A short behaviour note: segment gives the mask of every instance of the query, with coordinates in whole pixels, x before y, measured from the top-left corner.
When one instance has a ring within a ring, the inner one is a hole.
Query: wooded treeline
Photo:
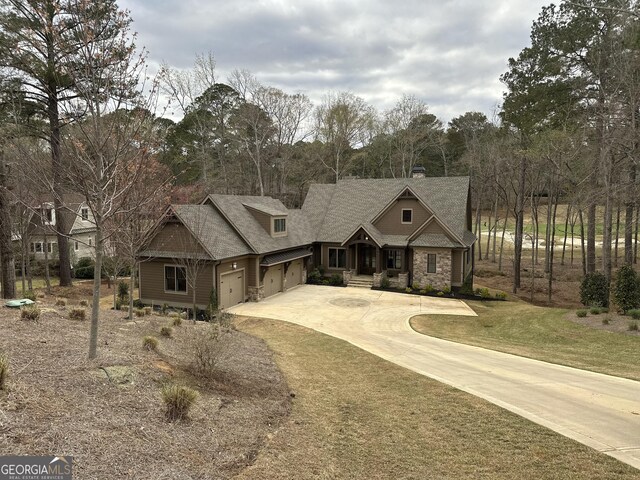
[[[0,7],[0,243],[3,295],[14,296],[15,234],[21,239],[21,262],[29,254],[22,234],[40,193],[51,193],[58,218],[64,221],[64,194],[81,194],[91,210],[97,231],[95,258],[98,289],[102,259],[124,258],[135,267],[135,254],[152,219],[157,218],[169,200],[196,201],[205,192],[272,195],[291,207],[300,206],[311,182],[334,182],[346,177],[407,178],[416,164],[424,166],[429,176],[470,175],[472,182],[476,255],[513,274],[513,291],[520,289],[524,246],[529,247],[533,269],[540,263],[547,277],[549,299],[552,295],[554,262],[573,262],[573,248],[567,252],[567,235],[579,236],[583,273],[601,270],[609,281],[621,248],[625,264],[637,259],[638,213],[636,164],[640,110],[639,8],[635,0],[588,0],[545,7],[532,27],[531,42],[510,64],[501,78],[507,89],[501,111],[490,120],[481,112],[467,112],[444,124],[419,98],[403,95],[389,111],[379,111],[352,92],[328,92],[315,106],[305,94],[264,85],[248,70],[235,70],[229,78],[219,79],[212,54],[198,56],[192,69],[180,71],[165,64],[157,79],[144,78],[145,55],[136,53],[130,18],[113,0],[90,2],[78,0],[2,0]],[[65,225],[57,227],[62,286],[72,283]],[[169,99],[168,111],[157,110],[157,97]]]

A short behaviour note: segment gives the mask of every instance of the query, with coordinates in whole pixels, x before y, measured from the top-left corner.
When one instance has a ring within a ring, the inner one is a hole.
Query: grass
[[[44,277],[33,277],[32,280],[33,290],[46,288],[46,282]],[[22,290],[22,282],[21,277],[16,277],[16,293],[21,296]],[[51,276],[50,280],[51,286],[59,286],[59,277]],[[25,285],[27,285],[27,281],[25,278]]]
[[[275,433],[252,465],[240,474],[240,478],[262,479],[319,478],[358,478],[519,479],[542,478],[585,479],[637,479],[637,470],[478,398],[388,362],[340,340],[298,326],[271,320],[241,319],[235,324],[240,330],[263,338],[275,354],[276,362],[285,375],[295,398],[290,419]]]
[[[577,324],[566,318],[567,311],[562,309],[539,307],[522,302],[468,302],[469,306],[477,313],[478,317],[416,315],[411,321],[412,328],[421,333],[444,339],[473,345],[545,361],[617,376],[640,380],[640,338],[628,335],[600,330]]]

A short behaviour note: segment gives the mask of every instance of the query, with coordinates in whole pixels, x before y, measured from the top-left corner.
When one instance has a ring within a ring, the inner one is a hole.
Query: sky
[[[499,108],[504,88],[498,77],[506,71],[509,57],[515,57],[528,43],[532,23],[549,0],[310,0],[119,0],[120,7],[128,9],[133,19],[133,30],[138,33],[137,44],[146,46],[151,72],[163,63],[179,69],[191,69],[196,54],[213,53],[220,82],[225,82],[233,69],[248,69],[263,84],[279,88],[289,93],[304,93],[318,105],[327,92],[351,91],[382,111],[391,108],[405,94],[414,96],[429,105],[429,111],[445,122],[468,111],[480,111],[492,119]]]

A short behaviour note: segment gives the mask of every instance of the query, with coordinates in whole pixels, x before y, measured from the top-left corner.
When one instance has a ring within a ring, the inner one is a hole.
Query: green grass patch
[[[274,352],[276,360],[295,396],[290,420],[267,442],[254,463],[238,476],[244,479],[338,478],[387,479],[541,479],[637,479],[638,470],[481,399],[391,363],[340,340],[305,328],[273,320],[245,319],[237,322],[238,329],[262,337]]]
[[[420,333],[448,340],[464,343],[550,362],[612,375],[640,380],[640,337],[600,330],[578,324],[566,318],[567,310],[552,308],[538,307],[522,302],[479,302],[469,301],[469,306],[477,313],[478,317],[439,315],[419,315],[410,320],[412,327]],[[489,322],[493,328],[485,328]]]

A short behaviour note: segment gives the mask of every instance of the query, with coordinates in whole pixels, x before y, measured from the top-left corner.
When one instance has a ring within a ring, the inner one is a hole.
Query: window
[[[329,248],[329,268],[334,269],[342,269],[346,268],[346,249],[342,248]]]
[[[88,221],[89,217],[89,210],[87,207],[83,207],[81,210],[81,217],[82,221]]]
[[[286,232],[286,219],[282,218],[280,219],[274,219],[274,233],[282,233]]]
[[[55,242],[47,242],[47,252],[49,253],[53,253],[54,249],[53,244],[54,246]]]
[[[80,242],[76,241],[74,243],[74,250],[77,251],[79,250],[79,243]]]
[[[46,225],[51,225],[55,224],[55,212],[54,210],[51,206],[47,205],[42,207],[42,215],[43,223]]]
[[[388,269],[398,269],[398,270],[402,268],[402,250],[388,250],[385,253],[386,262],[385,260],[387,270]]]
[[[402,209],[402,223],[405,224],[411,224],[412,222],[412,209]]]
[[[436,273],[436,265],[437,259],[436,254],[428,254],[427,257],[427,273]]]
[[[92,245],[92,238],[89,238],[88,241],[88,246],[91,247]]]
[[[182,293],[186,293],[187,289],[186,282],[186,271],[185,267],[173,266],[164,266],[165,274],[165,291],[169,292]]]

